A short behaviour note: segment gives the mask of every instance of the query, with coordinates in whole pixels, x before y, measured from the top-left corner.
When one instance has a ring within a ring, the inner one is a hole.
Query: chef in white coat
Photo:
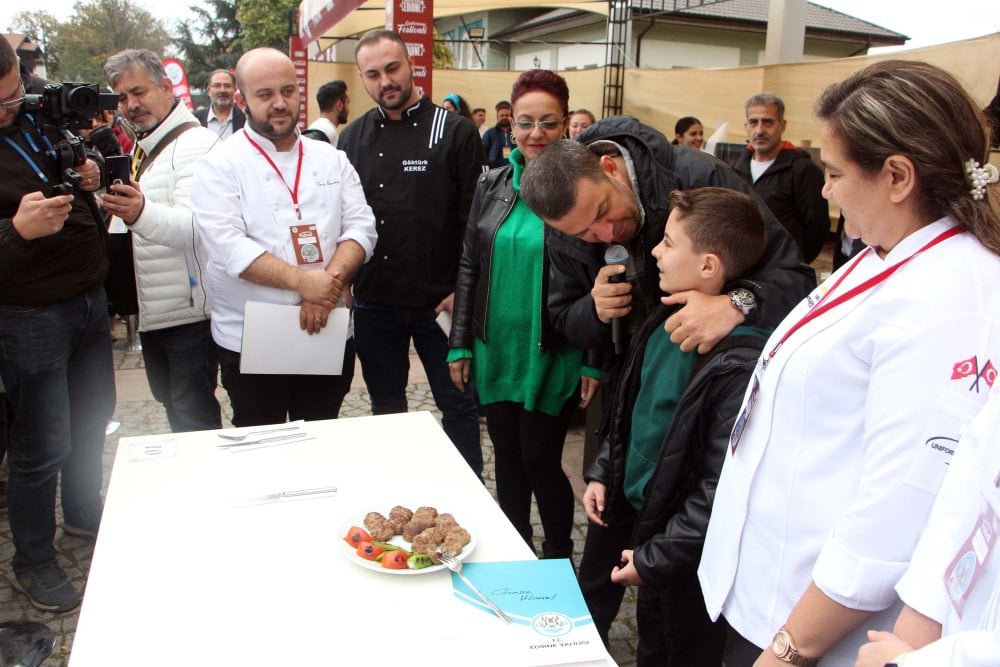
[[[996,667],[1000,663],[1000,498],[1000,384],[995,382],[987,404],[963,435],[909,567],[895,588],[905,604],[892,633],[872,631],[869,635],[870,642],[860,649],[857,667],[882,667],[887,663],[916,667]]]
[[[823,194],[841,205],[849,231],[870,247],[839,270],[792,311],[766,345],[738,417],[717,492],[699,575],[710,615],[724,617],[739,637],[726,665],[853,665],[867,628],[890,629],[902,606],[893,586],[905,572],[961,432],[983,405],[1000,363],[1000,225],[996,169],[979,167],[990,155],[985,126],[976,105],[951,75],[923,63],[892,61],[875,64],[824,91],[816,106],[822,129],[821,155],[830,175]]]

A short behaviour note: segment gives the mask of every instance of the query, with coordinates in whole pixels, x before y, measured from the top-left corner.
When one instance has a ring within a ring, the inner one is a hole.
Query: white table
[[[532,560],[533,554],[428,412],[309,423],[316,439],[242,452],[219,450],[216,432],[124,438],[120,441],[71,656],[71,667],[336,665],[382,658],[414,665],[441,665],[478,655],[477,664],[512,664],[499,658],[507,627],[494,618],[483,636],[470,637],[456,630],[471,611],[454,597],[448,571],[407,577],[366,570],[345,559],[340,541],[352,519],[374,509],[386,514],[394,504],[435,506],[472,525],[479,540],[468,561]],[[241,507],[234,500],[251,494],[336,484],[339,493],[331,497]],[[175,443],[176,457],[131,462],[132,445],[163,441]],[[425,653],[433,643],[435,655]]]

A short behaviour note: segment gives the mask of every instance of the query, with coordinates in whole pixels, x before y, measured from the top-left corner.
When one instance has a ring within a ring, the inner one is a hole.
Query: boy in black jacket
[[[587,474],[588,485],[583,500],[590,521],[599,526],[613,530],[622,538],[619,547],[634,546],[621,552],[585,546],[583,558],[605,562],[612,582],[640,586],[637,613],[639,636],[638,665],[695,667],[721,664],[725,640],[725,623],[713,624],[708,617],[696,574],[715,491],[735,417],[768,332],[749,326],[738,326],[707,355],[683,351],[665,332],[663,323],[677,306],[666,306],[654,311],[634,336],[614,391],[600,453]],[[717,295],[758,261],[765,248],[765,226],[759,211],[748,196],[727,188],[705,188],[674,192],[663,239],[652,252],[657,262],[660,289],[669,294],[690,289]]]

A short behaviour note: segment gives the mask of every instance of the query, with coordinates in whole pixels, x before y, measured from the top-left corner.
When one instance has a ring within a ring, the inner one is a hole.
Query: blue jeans
[[[81,528],[96,530],[101,518],[102,457],[106,426],[115,406],[115,386],[106,298],[102,288],[42,307],[0,307],[0,371],[14,414],[9,433],[8,511],[14,545],[13,570],[17,572],[55,560],[55,488],[61,471],[61,502],[66,523]]]
[[[406,391],[409,367],[409,347],[411,338],[426,373],[435,402],[442,414],[442,427],[474,472],[481,476],[483,462],[477,408],[470,385],[461,393],[452,383],[447,362],[448,340],[436,322],[434,308],[412,308],[385,306],[354,297],[354,307],[356,348],[363,375],[371,400],[373,415],[407,412]]]
[[[218,373],[218,364],[209,321],[202,321],[140,333],[142,351],[147,378],[153,395],[165,408],[172,432],[180,432],[215,429],[221,429],[221,409],[215,395]]]

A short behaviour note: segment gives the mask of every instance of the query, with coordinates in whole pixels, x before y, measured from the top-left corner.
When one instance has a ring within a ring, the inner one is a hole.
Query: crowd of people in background
[[[177,99],[157,54],[125,50],[104,63],[105,84],[119,96],[119,112],[102,111],[80,132],[89,152],[69,171],[58,168],[44,149],[64,137],[27,119],[21,103],[46,83],[22,69],[8,43],[0,41],[0,258],[0,376],[6,389],[7,506],[15,548],[9,580],[41,611],[65,612],[81,601],[59,564],[54,545],[58,484],[66,534],[94,540],[101,525],[102,442],[115,402],[106,290],[120,306],[134,300],[147,379],[174,432],[222,428],[217,378],[230,396],[233,426],[337,418],[358,358],[374,415],[405,411],[410,345],[421,358],[446,433],[475,475],[483,476],[480,410],[492,443],[498,504],[527,544],[533,548],[532,501],[542,521],[541,558],[572,558],[574,496],[561,460],[570,419],[580,408],[599,412],[598,452],[586,467],[583,506],[589,521],[577,576],[591,615],[605,643],[627,586],[638,586],[638,663],[644,666],[997,665],[1000,598],[1000,448],[1000,390],[993,358],[1000,342],[1000,172],[990,164],[990,124],[958,81],[938,67],[900,60],[874,64],[823,90],[814,106],[821,129],[821,162],[786,139],[785,102],[771,91],[743,101],[747,145],[731,165],[705,151],[705,126],[693,115],[677,120],[672,138],[634,118],[571,109],[568,82],[556,72],[534,68],[515,76],[508,98],[494,103],[495,121],[454,91],[435,104],[417,89],[405,43],[395,31],[374,30],[354,49],[361,85],[376,105],[352,122],[347,82],[330,80],[316,91],[319,118],[300,132],[300,94],[293,62],[277,49],[256,49],[208,77],[209,105],[193,112]],[[331,326],[336,307],[351,311],[342,375],[257,375],[241,365],[250,301],[291,307],[307,335]],[[832,237],[828,198],[841,207],[838,267],[820,286],[810,265]],[[115,156],[129,163],[128,178],[109,178]]]

